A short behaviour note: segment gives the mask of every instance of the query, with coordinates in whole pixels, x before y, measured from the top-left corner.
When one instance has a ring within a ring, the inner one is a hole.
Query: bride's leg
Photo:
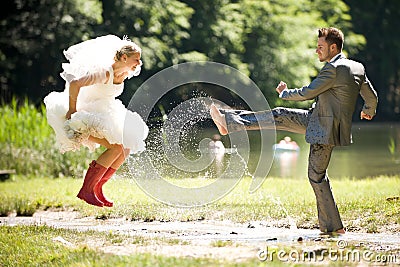
[[[89,204],[102,207],[103,205],[110,206],[109,202],[105,202],[105,200],[98,196],[95,191],[96,186],[104,176],[107,172],[112,164],[123,154],[124,150],[122,145],[115,144],[115,145],[109,143],[106,139],[101,139],[90,136],[89,140],[97,143],[107,148],[100,156],[96,161],[94,159],[91,163],[85,176],[83,184],[77,196],[79,198],[83,200]]]
[[[111,166],[96,186],[95,189],[96,195],[98,195],[100,199],[100,200],[104,202],[106,207],[107,206],[111,207],[113,206],[113,202],[109,200],[104,196],[102,187],[113,175],[119,168],[124,162],[130,151],[129,149],[124,149],[124,151],[120,156],[119,158],[115,160]]]
[[[106,150],[100,155],[96,161],[99,164],[107,168],[109,168],[116,160],[120,158],[120,156],[124,154],[124,150],[123,145],[119,144],[110,144],[106,139],[102,139],[91,136],[89,138],[90,141],[97,143],[106,148]]]
[[[96,196],[100,201],[104,203],[104,206],[111,207],[113,206],[113,202],[109,200],[104,196],[103,191],[103,185],[110,179],[123,163],[129,154],[129,149],[124,149],[122,145],[110,145],[107,140],[91,137],[90,140],[96,142],[108,149],[98,158],[97,162],[105,162],[105,164],[110,165],[107,170],[101,178],[97,183],[94,188],[94,192]],[[112,157],[119,153],[112,150],[117,149],[121,152],[117,158]]]
[[[124,153],[122,153],[118,159],[116,159],[103,176],[100,180],[95,186],[94,191],[99,200],[103,202],[104,206],[111,207],[113,206],[113,202],[108,199],[104,196],[103,189],[103,185],[110,179],[123,163],[128,155],[129,155],[129,149],[124,149]]]
[[[130,151],[129,149],[124,148],[123,150],[123,154],[122,152],[119,157],[112,163],[111,168],[116,169],[117,169],[124,163],[127,156],[129,155]]]

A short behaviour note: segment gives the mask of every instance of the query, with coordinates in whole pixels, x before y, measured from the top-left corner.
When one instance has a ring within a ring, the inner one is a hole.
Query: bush
[[[91,160],[95,158],[97,153],[91,153],[83,147],[80,151],[61,154],[55,144],[55,136],[54,132],[47,122],[45,106],[42,103],[38,108],[31,104],[26,100],[20,103],[15,99],[8,105],[4,105],[0,106],[0,112],[2,116],[0,123],[0,162],[0,169],[15,169],[18,174],[29,175],[34,175],[58,177],[63,176],[71,176],[81,178]]]

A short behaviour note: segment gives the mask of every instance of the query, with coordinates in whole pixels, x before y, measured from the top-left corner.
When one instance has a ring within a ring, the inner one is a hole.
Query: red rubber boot
[[[87,173],[86,173],[82,187],[79,192],[77,196],[79,198],[83,200],[89,204],[101,207],[105,206],[104,205],[104,203],[99,200],[96,196],[94,190],[95,186],[103,176],[107,170],[108,169],[99,164],[98,165],[94,159],[89,166]]]
[[[116,171],[117,170],[110,167],[103,176],[100,180],[96,185],[94,189],[95,194],[100,201],[103,202],[104,206],[111,207],[113,206],[113,202],[108,200],[104,195],[102,190],[102,186],[109,180]]]

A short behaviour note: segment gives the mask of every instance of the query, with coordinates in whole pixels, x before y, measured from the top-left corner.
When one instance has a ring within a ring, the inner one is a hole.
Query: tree
[[[101,6],[97,0],[28,0],[24,1],[12,0],[6,0],[6,13],[1,13],[0,24],[2,34],[0,38],[0,88],[2,101],[9,101],[12,95],[27,96],[32,100],[39,102],[51,87],[61,86],[58,75],[62,59],[62,49],[73,43],[83,39],[92,32],[91,25],[101,23]]]
[[[352,37],[352,42],[348,45],[348,49],[355,49],[359,47],[363,40],[361,36],[352,34],[349,11],[348,7],[340,1],[326,0],[314,1],[300,0],[266,1],[242,0],[243,11],[246,15],[247,23],[246,51],[243,60],[249,65],[252,79],[257,83],[272,106],[279,106],[304,107],[309,106],[309,102],[290,102],[280,100],[274,89],[281,79],[288,83],[289,88],[300,87],[309,83],[311,78],[316,76],[322,66],[315,55],[315,51],[317,36],[317,29],[321,27],[335,26],[344,29],[345,33]]]
[[[361,6],[358,1],[352,0],[344,0],[348,3],[353,19],[354,30],[366,37],[366,44],[365,49],[359,51],[352,56],[365,64],[368,75],[373,83],[378,93],[379,99],[377,119],[384,120],[394,120],[399,121],[400,115],[400,37],[399,33],[400,1],[390,0],[365,0]]]
[[[322,66],[314,54],[317,29],[324,26],[335,26],[343,30],[345,37],[345,54],[366,64],[368,73],[378,90],[380,97],[380,114],[398,116],[400,103],[399,82],[400,78],[399,37],[395,34],[400,7],[400,2],[392,0],[367,1],[360,6],[356,0],[320,0],[316,1],[302,0],[259,1],[255,0],[137,0],[5,0],[0,16],[0,98],[7,102],[14,94],[20,97],[27,96],[36,102],[41,101],[44,95],[55,89],[62,90],[64,81],[59,77],[61,63],[65,61],[61,51],[78,42],[106,34],[126,35],[142,47],[144,67],[140,76],[128,83],[122,99],[126,101],[143,81],[162,69],[181,62],[209,60],[229,65],[249,76],[259,87],[267,98],[271,106],[284,105],[304,107],[310,103],[280,101],[274,89],[280,80],[286,81],[290,87],[299,87],[310,82]],[[185,97],[180,90],[168,97],[179,99]],[[227,92],[223,92],[215,97],[222,98]]]
[[[341,1],[323,0],[312,2],[304,0],[261,1],[249,0],[222,0],[214,1],[208,0],[200,1],[182,0],[195,10],[191,20],[191,38],[185,41],[185,48],[190,51],[197,51],[207,56],[208,60],[224,63],[236,68],[251,78],[263,92],[271,106],[284,105],[303,107],[308,106],[309,102],[293,102],[281,101],[274,90],[280,80],[284,80],[292,87],[299,87],[309,83],[311,77],[315,76],[322,66],[314,54],[318,27],[334,25],[343,29],[350,36],[348,48],[354,50],[360,47],[363,41],[362,36],[353,34],[351,30],[351,19],[348,6]]]
[[[126,35],[142,47],[142,60],[144,65],[141,75],[126,84],[126,89],[122,97],[127,102],[130,98],[132,94],[141,83],[152,75],[161,70],[174,64],[180,63],[186,54],[178,52],[182,49],[183,41],[190,37],[189,31],[190,27],[189,20],[193,12],[191,8],[177,0],[144,0],[140,1],[122,0],[112,1],[106,0],[102,0],[104,11],[103,10],[104,23],[97,28],[97,32],[104,34]]]

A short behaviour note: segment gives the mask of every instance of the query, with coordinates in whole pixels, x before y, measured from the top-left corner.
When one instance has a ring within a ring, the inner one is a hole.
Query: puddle
[[[378,250],[384,247],[398,254],[400,247],[400,233],[380,233],[374,234],[349,232],[344,235],[334,237],[321,235],[317,229],[294,229],[273,227],[267,226],[266,222],[259,221],[243,224],[226,221],[215,221],[163,222],[156,221],[152,222],[132,221],[122,218],[101,220],[90,217],[82,217],[76,212],[59,212],[43,211],[35,213],[32,217],[0,217],[0,225],[45,225],[57,228],[70,229],[85,231],[91,230],[110,233],[146,237],[152,239],[169,239],[185,241],[182,245],[159,244],[137,247],[108,246],[99,248],[106,252],[117,254],[147,252],[172,256],[203,257],[215,257],[238,261],[251,258],[256,258],[259,251],[267,246],[281,245],[298,246],[296,245],[315,243],[322,240],[334,242],[351,243],[356,243],[365,248]],[[228,240],[232,245],[215,246],[216,242],[223,242]]]
[[[91,217],[80,217],[79,212],[62,212],[42,211],[36,213],[31,217],[19,217],[14,216],[4,217],[0,217],[0,224],[12,226],[20,224],[27,225],[45,225],[57,228],[73,229],[81,231],[86,231],[90,230],[126,234],[131,234],[150,237],[159,236],[170,238],[194,241],[227,240],[249,243],[282,242],[297,242],[300,238],[304,240],[311,240],[323,238],[329,238],[327,236],[321,235],[317,229],[292,229],[280,227],[274,227],[266,226],[266,222],[254,222],[243,224],[226,221],[196,221],[182,222],[178,221],[166,222],[153,221],[155,222],[132,221],[122,218],[102,220]],[[347,232],[346,234],[335,237],[329,237],[344,240],[349,241],[358,241],[388,243],[400,245],[400,233],[377,233],[373,234],[367,233],[357,233]]]

